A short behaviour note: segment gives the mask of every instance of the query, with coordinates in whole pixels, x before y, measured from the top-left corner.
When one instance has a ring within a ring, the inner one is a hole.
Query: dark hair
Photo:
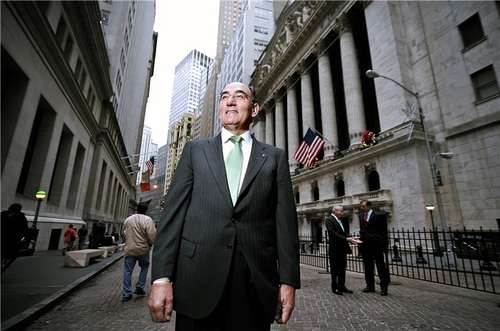
[[[70,223],[69,228],[73,228],[73,225],[71,224]]]
[[[14,203],[9,206],[8,210],[12,212],[20,212],[22,208],[22,205],[18,203]]]
[[[140,203],[137,206],[137,212],[140,214],[146,214],[148,207],[147,205]]]
[[[365,203],[367,207],[371,207],[372,205],[372,203],[368,200],[361,200],[360,203],[361,204]]]

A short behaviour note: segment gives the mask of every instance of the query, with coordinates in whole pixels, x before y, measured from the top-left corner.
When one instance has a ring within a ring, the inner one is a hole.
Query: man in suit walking
[[[152,284],[148,304],[154,321],[163,322],[170,320],[172,310],[176,309],[176,330],[269,330],[273,319],[280,323],[287,323],[294,307],[295,291],[300,285],[297,218],[286,153],[282,150],[259,142],[249,132],[250,123],[260,110],[249,88],[241,83],[229,83],[220,94],[219,117],[223,126],[221,133],[212,139],[191,142],[185,145],[166,199],[166,208],[161,218],[153,251],[152,272]]]
[[[347,261],[347,254],[352,253],[348,242],[356,243],[354,239],[349,236],[349,227],[348,222],[344,222],[345,220],[343,216],[343,206],[334,206],[332,209],[332,213],[326,218],[325,223],[328,232],[329,242],[329,257],[331,277],[331,285],[332,293],[339,295],[346,293],[354,293],[345,286],[345,280]]]
[[[360,238],[362,242],[361,246],[361,250],[365,274],[366,288],[361,291],[366,292],[375,292],[374,271],[374,262],[375,262],[380,281],[381,295],[388,295],[389,274],[384,259],[384,251],[388,244],[388,236],[386,219],[384,215],[376,214],[371,207],[371,202],[367,200],[362,200],[360,206],[362,212],[360,215]]]

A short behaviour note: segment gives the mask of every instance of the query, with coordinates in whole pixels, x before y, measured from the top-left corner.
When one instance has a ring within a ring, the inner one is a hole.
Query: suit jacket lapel
[[[342,227],[344,225],[340,226],[340,225],[335,217],[332,216],[331,219],[334,224],[334,225],[341,233],[345,234],[345,232]],[[340,220],[339,220],[340,222],[342,221]]]
[[[246,173],[241,187],[239,197],[243,194],[259,171],[266,160],[268,156],[268,152],[267,152],[265,144],[261,143],[254,138],[253,137],[252,148],[248,164]]]
[[[229,189],[227,182],[227,178],[225,168],[223,153],[222,148],[222,143],[221,136],[220,134],[212,139],[208,140],[208,147],[204,151],[207,163],[214,176],[215,180],[224,199],[232,206],[232,202]]]

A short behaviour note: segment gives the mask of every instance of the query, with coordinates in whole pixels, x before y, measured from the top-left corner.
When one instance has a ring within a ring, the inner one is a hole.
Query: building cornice
[[[255,88],[256,92],[257,98],[261,104],[265,104],[271,96],[277,89],[281,88],[289,75],[297,69],[298,64],[308,57],[312,52],[316,51],[314,44],[310,47],[304,47],[304,43],[310,43],[313,32],[328,30],[330,25],[335,24],[335,18],[338,17],[348,10],[356,1],[346,1],[342,2],[332,1],[295,1],[288,6],[283,12],[278,20],[277,28],[273,37],[269,42],[265,50],[262,54],[256,67],[252,75],[250,84]]]
[[[425,139],[424,134],[418,122],[407,121],[389,130],[381,132],[377,137],[378,141],[376,145],[361,150],[351,151],[342,157],[329,160],[323,160],[319,162],[317,167],[303,171],[298,174],[292,176],[292,183],[296,185],[301,182],[314,180],[321,176],[337,173],[350,166],[364,164],[391,151],[405,149],[410,145],[421,144],[425,144]]]
[[[66,2],[62,2],[65,11],[71,23],[71,27],[75,36],[75,40],[78,45],[83,58],[87,64],[87,68],[96,88],[102,99],[108,100],[113,94],[112,86],[109,75],[110,64],[104,37],[102,29],[99,23],[101,18],[99,6],[97,1],[70,1]]]

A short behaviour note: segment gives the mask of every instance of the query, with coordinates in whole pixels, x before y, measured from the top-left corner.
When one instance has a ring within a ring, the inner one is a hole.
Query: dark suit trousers
[[[265,331],[269,331],[271,322],[267,320],[264,313],[260,310],[261,305],[257,296],[256,290],[251,282],[251,277],[249,268],[245,259],[238,245],[236,245],[232,260],[230,271],[223,295],[215,309],[210,315],[202,319],[193,319],[187,316],[178,314],[176,316],[176,331]],[[207,281],[210,281],[208,274]],[[204,286],[204,284],[199,284],[199,286]]]
[[[331,249],[329,254],[330,258],[331,274],[331,287],[332,291],[345,288],[345,278],[346,273],[347,257],[346,253],[342,252],[337,252]]]
[[[377,245],[369,245],[363,244],[362,255],[363,262],[365,274],[365,279],[367,287],[371,289],[375,289],[374,272],[374,261],[377,268],[377,272],[380,280],[380,285],[382,289],[387,289],[389,281],[389,277],[388,273],[384,259],[383,249]]]

